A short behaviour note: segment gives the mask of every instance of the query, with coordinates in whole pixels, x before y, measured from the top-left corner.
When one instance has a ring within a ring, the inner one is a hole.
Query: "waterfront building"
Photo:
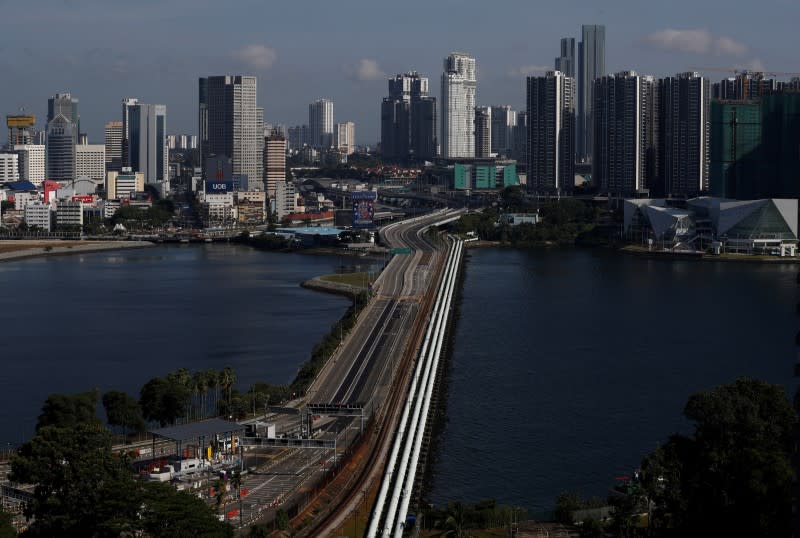
[[[335,147],[338,151],[347,155],[352,155],[355,151],[355,122],[344,122],[342,123],[337,123],[335,127]]]
[[[576,64],[575,51],[575,38],[567,37],[560,40],[560,55],[555,58],[554,66],[556,71],[560,71],[570,78],[575,78],[575,68]]]
[[[27,144],[23,145],[17,145],[13,146],[14,151],[19,155],[19,163],[20,179],[30,182],[38,188],[45,179],[46,168],[45,161],[45,146],[36,144]]]
[[[446,175],[450,177],[449,188],[456,190],[489,190],[500,189],[511,186],[518,186],[520,182],[515,161],[496,161],[492,164],[476,162],[472,163],[455,163],[452,167],[448,167]]]
[[[334,106],[333,101],[326,99],[319,99],[309,105],[309,127],[311,144],[314,148],[322,150],[330,149],[334,144]]]
[[[652,184],[657,183],[658,159],[658,83],[654,77],[638,75],[635,71],[625,71],[594,80],[594,127],[592,160],[592,179],[602,192],[614,197],[630,197],[639,194],[647,194]]]
[[[274,197],[276,192],[276,188],[279,183],[286,181],[286,165],[287,139],[276,131],[265,137],[264,148],[264,188],[270,198]]]
[[[249,178],[263,178],[263,146],[264,142],[263,109],[257,106],[257,80],[255,76],[226,75],[228,76],[215,76],[199,79],[199,126],[201,154],[201,164],[207,162],[206,158],[213,155],[231,157],[234,175],[245,175]],[[203,169],[204,178],[207,171]]]
[[[106,171],[120,171],[122,167],[122,151],[123,125],[123,121],[112,121],[105,124],[104,135],[106,166]]]
[[[294,184],[290,181],[286,181],[280,182],[276,185],[276,190],[274,211],[278,219],[281,220],[288,215],[296,212],[298,207],[297,202],[297,196]]]
[[[709,111],[710,102],[709,81],[696,72],[688,72],[665,78],[660,81],[659,114],[661,129],[659,134],[660,146],[659,152],[660,168],[664,185],[663,192],[671,196],[690,197],[709,190],[709,162],[708,158],[710,122]]]
[[[492,120],[490,107],[476,107],[475,112],[475,158],[486,158],[490,157],[491,151],[491,134]]]
[[[144,191],[145,182],[143,173],[139,172],[134,172],[129,168],[123,168],[121,172],[113,171],[106,172],[105,191],[107,200],[112,200],[124,198],[130,198],[134,193]]]
[[[80,144],[75,147],[76,153],[76,179],[83,177],[88,178],[98,185],[103,184],[106,177],[106,167],[105,144]]]
[[[71,229],[79,228],[83,226],[83,203],[79,201],[58,200],[56,203],[56,226],[58,230]]]
[[[0,151],[0,182],[8,182],[17,181],[20,179],[19,170],[19,155],[13,151]]]
[[[711,122],[710,131],[709,171],[710,189],[712,196],[737,199],[756,198],[766,190],[760,174],[761,162],[758,155],[762,141],[761,104],[753,101],[723,101],[713,100],[710,106]]]
[[[605,60],[605,25],[582,25],[582,40],[579,44],[578,55],[577,121],[577,142],[576,149],[578,162],[586,162],[590,161],[593,146],[592,111],[593,104],[592,93],[594,80],[606,75]]]
[[[74,180],[76,176],[76,147],[78,132],[78,126],[60,113],[49,122],[47,127],[46,150],[46,160],[47,180],[69,182]]]
[[[441,105],[442,109],[441,146],[442,157],[449,159],[466,158],[471,158],[475,156],[475,141],[474,137],[476,96],[476,61],[465,53],[453,52],[444,61],[444,70],[441,81]]]
[[[528,161],[527,170],[527,184],[529,190],[536,193],[559,194],[569,194],[573,191],[575,166],[574,153],[575,105],[574,80],[558,71],[550,71],[544,77],[527,77],[527,115],[528,129],[527,152]]]
[[[761,118],[762,128],[760,160],[763,166],[759,181],[760,186],[755,189],[756,193],[765,196],[785,198],[800,198],[800,137],[800,129],[798,129],[798,118],[800,118],[800,93],[794,92],[768,95],[761,98]]]
[[[27,226],[32,228],[34,227],[40,230],[48,232],[52,231],[53,225],[52,213],[50,204],[44,203],[38,201],[30,202],[24,205],[24,219]]]

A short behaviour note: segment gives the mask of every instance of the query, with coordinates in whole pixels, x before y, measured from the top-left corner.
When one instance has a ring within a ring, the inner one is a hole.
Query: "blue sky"
[[[763,68],[776,71],[800,71],[795,35],[800,13],[799,0],[766,0],[743,3],[715,0],[652,2],[648,0],[564,0],[557,2],[514,0],[477,1],[437,0],[393,2],[360,0],[320,1],[231,0],[227,2],[202,0],[30,0],[0,0],[0,100],[3,116],[24,107],[44,120],[47,97],[66,90],[79,98],[82,123],[92,142],[102,142],[102,124],[119,118],[122,97],[137,97],[144,102],[167,104],[169,132],[196,133],[197,77],[218,74],[253,74],[259,76],[259,104],[264,107],[267,121],[292,125],[307,122],[307,103],[323,96],[335,100],[335,121],[356,121],[358,143],[373,143],[379,139],[379,110],[388,75],[414,69],[430,77],[432,93],[438,97],[442,59],[452,50],[463,50],[476,58],[478,69],[477,101],[481,104],[510,104],[518,108],[524,103],[524,76],[551,67],[562,36],[579,37],[581,24],[606,24],[606,66],[610,72],[633,68],[643,74],[666,75],[696,67]],[[708,73],[712,79],[723,79],[725,72]]]

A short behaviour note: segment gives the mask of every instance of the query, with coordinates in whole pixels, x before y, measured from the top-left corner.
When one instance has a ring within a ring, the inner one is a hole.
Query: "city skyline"
[[[428,6],[431,17],[420,17],[413,3],[389,22],[380,18],[381,7],[362,4],[355,21],[325,4],[314,5],[319,17],[306,21],[308,5],[289,6],[282,18],[266,19],[266,7],[245,2],[241,15],[221,13],[209,3],[170,2],[109,10],[93,2],[56,3],[46,2],[32,6],[4,5],[7,23],[0,41],[4,73],[12,73],[17,83],[0,88],[5,114],[15,114],[21,106],[37,116],[39,129],[46,112],[46,98],[65,91],[81,97],[82,127],[94,144],[102,141],[104,123],[116,118],[120,98],[135,94],[145,102],[164,103],[170,111],[170,124],[176,132],[196,133],[196,78],[206,73],[241,73],[259,76],[259,103],[264,106],[266,122],[290,125],[302,123],[308,103],[319,97],[320,86],[336,104],[337,116],[355,121],[359,144],[374,144],[379,138],[379,104],[388,76],[413,69],[435,78],[440,71],[441,58],[453,50],[464,50],[478,62],[478,105],[508,104],[518,110],[524,108],[525,76],[550,70],[562,37],[579,38],[581,24],[604,24],[607,30],[606,73],[632,69],[645,75],[668,76],[696,66],[763,67],[778,71],[798,71],[797,60],[790,56],[790,22],[800,11],[796,2],[772,1],[785,15],[769,22],[774,36],[787,36],[764,44],[756,30],[765,26],[770,9],[747,7],[729,14],[712,4],[692,5],[684,2],[662,7],[626,3],[599,8],[586,2],[559,8],[541,18],[541,6],[508,2],[509,28],[502,39],[470,31],[478,28],[480,5],[468,3],[453,11],[451,3]],[[27,39],[31,31],[53,20],[69,20],[76,28],[57,47],[48,35],[36,40]],[[237,27],[236,37],[226,47],[193,37],[218,27],[224,31]],[[392,50],[393,36],[405,33],[410,23],[426,39]],[[153,32],[136,33],[134,21],[153,20]],[[438,27],[443,15],[448,13],[459,32]],[[343,40],[332,40],[347,22],[355,30]],[[289,46],[299,35],[308,41],[300,46]],[[712,81],[728,75],[721,73],[706,73]],[[629,24],[634,16],[642,23],[635,26]]]

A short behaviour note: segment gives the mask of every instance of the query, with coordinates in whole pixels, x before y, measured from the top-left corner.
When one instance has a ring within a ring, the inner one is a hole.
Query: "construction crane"
[[[762,79],[766,76],[775,77],[800,77],[800,72],[782,72],[747,69],[742,69],[730,67],[690,67],[689,69],[693,71],[712,72],[723,72],[732,73],[737,76],[739,75],[750,76],[758,79]]]

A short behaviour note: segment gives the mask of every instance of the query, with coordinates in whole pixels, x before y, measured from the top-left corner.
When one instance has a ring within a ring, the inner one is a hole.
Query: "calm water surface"
[[[259,380],[279,383],[291,381],[301,364],[310,357],[311,348],[341,316],[349,305],[348,299],[302,289],[298,283],[314,276],[336,272],[341,266],[356,263],[350,258],[262,252],[236,245],[218,244],[203,246],[162,246],[138,250],[76,255],[0,263],[0,326],[3,336],[0,357],[0,446],[25,439],[31,434],[44,399],[52,392],[79,392],[96,387],[103,391],[120,388],[138,396],[138,389],[150,378],[184,366],[193,370],[233,366],[242,387]]]
[[[787,386],[793,395],[797,383],[792,379],[798,318],[795,313],[797,268],[791,266],[655,261],[588,250],[525,251],[489,249],[470,251],[449,374],[448,421],[442,436],[430,501],[439,505],[451,500],[473,501],[488,498],[538,511],[551,510],[558,493],[567,490],[605,497],[616,476],[630,474],[644,456],[674,431],[691,432],[691,427],[682,417],[683,406],[690,394],[746,375]]]

